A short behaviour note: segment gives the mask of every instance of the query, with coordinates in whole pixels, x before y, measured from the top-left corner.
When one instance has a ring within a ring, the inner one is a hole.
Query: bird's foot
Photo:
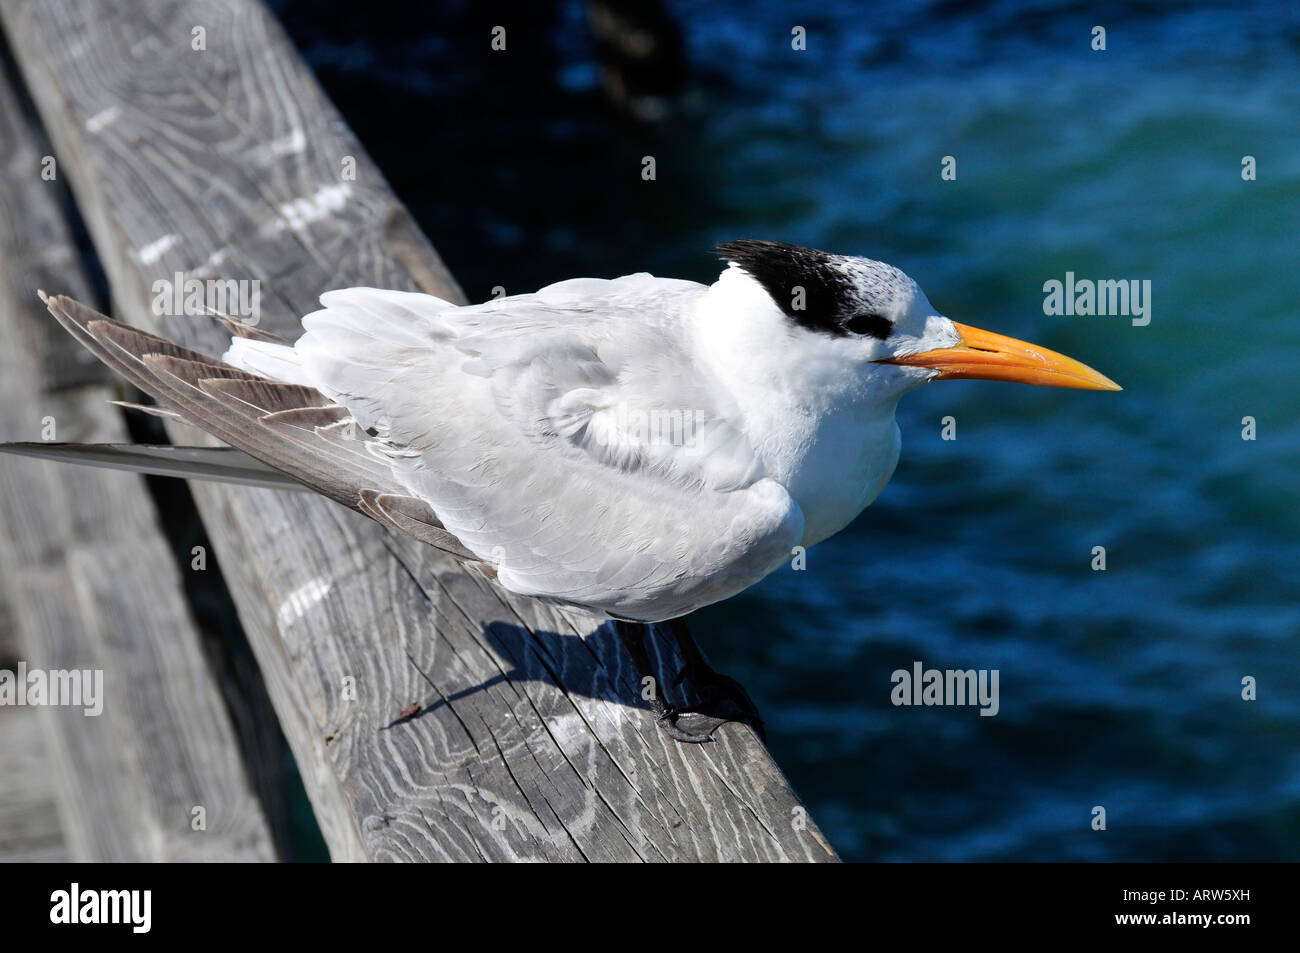
[[[695,711],[682,711],[657,699],[650,705],[662,731],[670,737],[680,742],[698,744],[712,741],[712,733],[729,719],[712,717]]]
[[[742,684],[733,678],[718,672],[703,662],[688,665],[678,674],[676,685],[689,678],[690,685],[700,697],[700,704],[678,712],[679,716],[694,715],[704,723],[710,723],[706,730],[710,733],[722,724],[730,721],[748,724],[762,741],[766,740],[765,725],[757,707]]]

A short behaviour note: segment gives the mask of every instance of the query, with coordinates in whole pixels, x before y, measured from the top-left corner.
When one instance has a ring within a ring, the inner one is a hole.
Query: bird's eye
[[[892,323],[888,318],[876,313],[857,314],[846,322],[845,327],[849,332],[859,335],[868,335],[883,340],[888,337],[892,329]]]

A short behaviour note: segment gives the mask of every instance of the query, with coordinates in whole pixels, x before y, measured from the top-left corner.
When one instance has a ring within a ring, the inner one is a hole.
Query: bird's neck
[[[893,416],[899,394],[876,393],[861,368],[846,365],[831,343],[792,326],[759,284],[737,269],[730,269],[703,296],[692,317],[696,351],[713,377],[731,396],[744,420],[745,433],[761,460],[765,474],[785,487],[800,505],[805,517],[804,545],[811,545],[839,531],[875,498],[893,473],[899,454],[899,435]]]

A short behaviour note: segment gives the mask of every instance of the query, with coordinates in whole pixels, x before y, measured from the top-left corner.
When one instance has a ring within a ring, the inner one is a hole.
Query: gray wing
[[[513,591],[597,608],[621,617],[645,620],[669,618],[743,590],[786,560],[802,535],[803,515],[784,488],[764,476],[757,456],[745,437],[737,410],[719,399],[680,343],[678,318],[704,288],[698,285],[637,275],[611,281],[581,278],[526,295],[459,309],[425,296],[351,288],[321,296],[326,309],[303,319],[307,332],[297,345],[306,379],[349,410],[376,437],[371,449],[388,461],[398,482],[432,509],[443,526],[477,556],[495,566],[500,581]]]

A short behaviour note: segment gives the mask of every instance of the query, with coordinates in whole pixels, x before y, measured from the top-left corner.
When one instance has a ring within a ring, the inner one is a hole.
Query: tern
[[[97,357],[158,402],[147,410],[191,422],[230,446],[224,448],[7,444],[5,450],[123,469],[314,491],[471,565],[511,592],[594,611],[610,618],[642,675],[652,677],[643,624],[667,622],[707,703],[690,713],[712,715],[706,731],[687,729],[680,710],[655,691],[649,705],[671,737],[698,743],[735,710],[761,729],[756,710],[738,683],[710,669],[679,619],[700,607],[734,596],[842,529],[874,501],[895,470],[901,446],[895,407],[905,393],[936,379],[984,379],[1093,390],[1121,389],[1097,371],[1053,351],[952,321],[938,312],[911,277],[883,262],[770,241],[738,240],[716,246],[727,265],[713,285],[635,274],[613,279],[576,278],[527,293],[463,307],[427,294],[359,287],[325,292],[293,343],[227,318],[233,341],[220,361],[110,319],[69,298],[41,296],[60,323]]]

